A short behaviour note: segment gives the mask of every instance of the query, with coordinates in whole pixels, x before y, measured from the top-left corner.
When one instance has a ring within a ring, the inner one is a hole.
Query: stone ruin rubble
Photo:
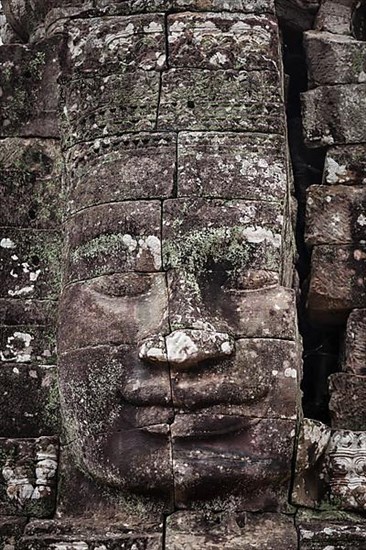
[[[27,0],[3,0],[1,13],[0,82],[0,541],[3,550],[240,550],[366,550],[366,0]]]

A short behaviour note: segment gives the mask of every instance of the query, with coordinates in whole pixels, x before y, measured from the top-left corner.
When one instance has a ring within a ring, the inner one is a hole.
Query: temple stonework
[[[0,62],[0,548],[6,550],[366,550],[366,0],[2,0]]]

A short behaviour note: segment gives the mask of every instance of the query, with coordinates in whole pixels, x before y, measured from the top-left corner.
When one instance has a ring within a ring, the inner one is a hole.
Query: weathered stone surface
[[[260,418],[285,418],[296,419],[297,406],[300,400],[298,392],[301,361],[297,344],[280,340],[262,339],[240,339],[235,342],[235,349],[229,358],[212,357],[212,362],[202,361],[190,366],[188,360],[178,363],[169,361],[171,369],[173,402],[176,408],[184,412],[200,410],[200,414],[211,415],[224,414]],[[186,343],[186,350],[193,344]]]
[[[218,549],[227,550],[240,550],[246,548],[265,550],[276,550],[281,547],[287,550],[297,550],[297,536],[292,518],[277,514],[254,514],[222,512],[218,513],[186,512],[181,511],[169,516],[167,521],[165,546],[166,550],[187,550],[191,549],[200,550],[214,550]]]
[[[45,550],[51,548],[64,548],[68,550],[98,550],[132,550],[136,549],[143,550],[160,550],[162,546],[162,529],[158,527],[154,530],[149,525],[143,526],[138,530],[123,523],[105,521],[102,526],[96,521],[85,520],[81,521],[74,520],[72,523],[66,519],[60,520],[32,520],[26,527],[24,536],[19,545],[19,550]]]
[[[366,120],[363,115],[366,108],[366,84],[340,84],[331,86],[323,86],[309,91],[302,94],[303,108],[303,121],[305,141],[308,146],[316,147],[336,144],[366,142]]]
[[[251,71],[257,69],[277,69],[279,58],[278,27],[276,21],[268,15],[260,16],[250,16],[226,14],[196,14],[188,13],[168,16],[169,66],[177,68],[182,67],[192,67],[206,69],[230,69]]]
[[[28,325],[53,325],[55,322],[57,311],[57,302],[51,300],[13,299],[0,298],[0,324],[7,326],[20,326],[25,323]]]
[[[221,509],[229,503],[238,510],[260,511],[275,511],[284,505],[287,500],[290,479],[291,461],[295,431],[295,420],[257,419],[234,416],[217,415],[185,414],[176,416],[172,426],[173,464],[176,506],[186,508],[199,507],[204,504],[205,508]]]
[[[23,136],[58,137],[57,113],[58,93],[57,79],[59,72],[58,52],[59,38],[46,40],[33,46],[11,45],[0,46],[0,84],[2,92],[0,103],[1,112],[0,121],[0,136]]]
[[[66,273],[65,281],[69,282],[117,272],[134,271],[152,272],[161,270],[161,205],[159,201],[138,201],[106,204],[83,210],[71,218],[66,223],[66,242],[65,246],[67,256],[64,267]]]
[[[170,435],[169,426],[165,423],[158,425],[151,425],[138,429],[125,425],[124,429],[117,432],[109,432],[80,439],[72,443],[73,452],[82,470],[94,479],[101,487],[112,486],[128,494],[145,496],[163,502],[171,508],[173,486]]]
[[[27,521],[26,518],[19,518],[12,516],[4,516],[0,518],[0,543],[4,550],[13,550],[16,546],[17,541],[19,540],[22,534]]]
[[[72,145],[76,142],[86,141],[118,133],[132,131],[151,131],[155,129],[159,97],[159,86],[160,76],[158,72],[138,70],[119,75],[110,75],[103,77],[97,75],[87,78],[73,80],[63,87],[63,96],[64,110],[62,123],[63,127],[63,139],[67,145]]]
[[[366,506],[366,432],[357,432],[342,430],[333,432],[327,452],[327,474],[329,481],[331,502],[339,508],[365,512]]]
[[[107,138],[77,145],[70,149],[66,154],[67,174],[67,186],[68,196],[67,211],[71,213],[92,205],[122,200],[135,199],[167,198],[172,195],[175,181],[176,161],[176,139],[175,134],[165,133],[141,133],[137,134],[125,134],[120,137]]]
[[[232,272],[231,288],[247,288],[241,277],[245,277],[246,270],[265,270],[279,272],[281,261],[282,206],[251,201],[235,200],[230,201],[199,199],[175,199],[165,201],[163,208],[163,263],[165,269],[181,269],[195,274],[197,278],[207,272]]]
[[[255,132],[283,133],[284,129],[284,122],[281,89],[278,73],[271,71],[253,71],[247,72],[218,70],[214,71],[197,69],[172,69],[162,75],[162,87],[158,118],[158,129],[173,130],[223,130],[228,131],[237,130]]]
[[[47,517],[54,513],[56,489],[56,477],[58,453],[57,437],[43,437],[36,439],[0,439],[0,512],[4,515],[30,515],[34,517]]]
[[[160,70],[165,67],[166,57],[165,47],[164,20],[164,14],[155,15],[140,15],[129,17],[78,19],[73,21],[67,26],[68,38],[68,69],[73,74],[83,73],[90,74],[106,75],[139,69],[150,70]]]
[[[166,285],[164,274],[145,274],[129,273],[104,276],[85,282],[70,285],[64,289],[60,302],[58,344],[59,352],[102,344],[138,343],[149,337],[168,333],[168,303]]]
[[[296,517],[296,522],[299,534],[300,550],[357,550],[363,550],[366,545],[366,525],[363,517],[349,513],[325,512],[319,513],[305,511],[307,512],[300,512]]]
[[[56,357],[56,348],[55,327],[47,326],[28,325],[2,326],[0,323],[0,362],[51,364],[55,363]]]
[[[347,321],[346,337],[345,342],[345,351],[343,361],[343,370],[358,375],[366,375],[366,309],[361,309],[352,311]]]
[[[180,369],[185,370],[190,367],[202,367],[202,363],[212,360],[221,360],[232,355],[234,348],[234,341],[232,337],[226,333],[222,333],[212,330],[184,329],[186,330],[177,330],[168,335],[165,339],[167,359],[170,365],[175,371]]]
[[[366,291],[365,287],[366,277],[366,251],[365,246],[361,244],[357,246],[342,246],[322,245],[313,247],[311,266],[312,264],[310,285],[307,305],[310,317],[315,321],[324,322],[332,324],[344,323],[351,309],[366,307]]]
[[[56,367],[45,367],[34,365],[5,364],[0,367],[0,409],[0,437],[36,437],[56,434],[59,430],[59,405]]]
[[[354,145],[334,147],[329,148],[326,156],[323,177],[323,182],[330,185],[339,184],[360,185],[366,183],[366,148],[364,144]]]
[[[304,31],[313,28],[315,16],[320,4],[320,0],[276,0],[275,4],[276,6],[276,13],[282,23],[291,29],[298,31]]]
[[[326,492],[326,486],[324,482],[323,465],[325,454],[331,435],[331,429],[323,423],[305,417],[301,423],[296,448],[296,464],[294,481],[291,500],[293,504],[313,508],[318,507]]]
[[[88,348],[64,354],[60,358],[59,367],[60,389],[64,412],[66,433],[69,441],[102,433],[109,433],[166,423],[172,419],[171,394],[168,364],[152,365],[139,359],[133,346],[124,345],[119,347],[103,346]]]
[[[8,138],[0,141],[0,218],[3,225],[10,226],[31,227],[39,229],[57,229],[61,223],[62,204],[61,183],[61,155],[58,142],[54,140]]]
[[[305,240],[308,245],[328,244],[348,244],[366,241],[366,186],[349,186],[339,185],[335,186],[313,185],[307,190],[306,213],[306,225]]]
[[[327,31],[335,34],[344,35],[351,35],[351,28],[352,10],[355,3],[354,0],[325,0],[321,2],[319,11],[317,16],[315,28],[322,31]]]
[[[358,83],[366,81],[366,43],[347,36],[337,35],[325,32],[309,31],[304,34],[304,44],[307,57],[307,63],[309,79],[312,87],[323,85]]]
[[[285,144],[282,136],[277,135],[198,132],[191,133],[181,132],[178,139],[178,196],[195,196],[233,198],[270,201],[284,201],[287,193],[287,164]]]
[[[366,430],[366,413],[364,407],[366,396],[366,377],[354,375],[346,373],[336,373],[330,376],[329,381],[330,399],[329,406],[332,428],[337,430],[344,429],[358,431]],[[363,363],[366,364],[366,356]]]
[[[148,12],[161,11],[169,11],[174,9],[174,11],[184,11],[189,10],[196,11],[222,12],[220,11],[253,13],[274,13],[275,9],[274,0],[114,0],[112,3],[111,0],[97,0],[96,4],[98,8],[103,8],[103,13],[121,15],[144,11]]]
[[[1,228],[0,233],[0,296],[6,298],[57,298],[60,280],[60,259],[61,241],[59,233],[54,231],[22,230],[10,228]]]

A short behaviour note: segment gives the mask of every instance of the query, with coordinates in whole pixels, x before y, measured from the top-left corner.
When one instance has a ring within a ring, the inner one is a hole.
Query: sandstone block
[[[0,362],[48,364],[54,364],[56,360],[56,346],[55,327],[30,325],[4,326],[0,325]]]
[[[366,121],[363,115],[366,107],[366,84],[342,84],[331,86],[323,86],[309,91],[302,94],[303,110],[303,119],[304,133],[306,144],[311,147],[317,147],[338,144],[358,143],[366,141]]]
[[[224,507],[227,500],[238,510],[259,511],[275,511],[282,507],[287,501],[290,477],[291,461],[295,431],[295,420],[255,419],[231,415],[206,415],[197,413],[189,415],[177,415],[172,425],[173,465],[176,506],[183,508],[200,508],[204,502],[205,509]]]
[[[211,130],[240,131],[279,133],[284,132],[284,123],[281,90],[278,73],[271,71],[252,71],[248,72],[227,70],[218,70],[214,71],[198,69],[172,69],[162,75],[162,87],[158,118],[158,130],[192,130],[197,131]]]
[[[2,389],[0,393],[0,437],[23,437],[30,438],[56,434],[59,432],[59,405],[57,375],[56,367],[31,365],[7,364],[1,365],[0,374],[0,385]]]
[[[86,207],[103,203],[134,199],[168,198],[172,195],[174,186],[176,166],[176,139],[175,134],[165,133],[138,133],[103,139],[76,145],[66,153],[67,175],[67,213],[73,213]]]
[[[352,12],[354,4],[353,0],[325,0],[321,5],[317,16],[315,28],[318,30],[325,31],[340,35],[351,35],[351,26]]]
[[[57,229],[61,223],[62,203],[61,180],[61,155],[58,142],[54,140],[13,138],[8,138],[0,141],[0,218],[4,226],[27,227],[42,229]]]
[[[68,56],[67,63],[69,72],[74,75],[81,74],[110,75],[138,69],[149,70],[160,70],[164,68],[166,60],[165,43],[165,25],[163,13],[153,15],[138,15],[129,17],[78,19],[73,21],[67,26],[68,38]]]
[[[232,513],[228,512],[214,513],[191,512],[179,511],[170,516],[167,521],[166,544],[166,550],[194,549],[199,550],[214,550],[218,548],[225,550],[239,550],[246,548],[265,550],[275,550],[282,547],[291,550],[297,549],[296,529],[291,518],[280,514],[260,514]]]
[[[327,512],[318,513],[305,511],[296,516],[296,521],[299,534],[300,546],[300,550],[316,550],[320,549],[349,550],[363,550],[366,544],[366,526],[363,518],[357,515],[347,513]]]
[[[0,100],[1,115],[0,120],[0,133],[1,137],[17,136],[57,137],[59,133],[57,119],[58,90],[57,79],[59,72],[58,52],[59,38],[39,42],[37,45],[26,46],[13,44],[1,46],[0,51],[0,84],[2,92]]]
[[[366,511],[366,433],[343,430],[333,432],[327,452],[327,475],[329,480],[330,490],[330,500],[336,507],[348,510],[362,512]]]
[[[66,282],[75,281],[111,273],[133,271],[153,272],[161,270],[161,206],[159,201],[144,201],[130,202],[126,202],[105,204],[84,210],[78,213],[66,222],[66,241],[65,245],[67,258],[65,264]]]
[[[88,281],[71,285],[65,288],[61,298],[59,320],[58,349],[61,353],[75,349],[104,344],[141,343],[144,339],[169,332],[168,317],[168,301],[166,285],[164,274],[145,274],[129,273],[104,276]]]
[[[58,448],[57,437],[42,437],[37,439],[0,439],[0,465],[1,469],[0,480],[0,510],[2,515],[30,515],[34,517],[49,517],[55,510],[56,478],[58,455]]]
[[[344,323],[351,309],[365,307],[366,303],[365,278],[366,270],[365,264],[366,260],[366,249],[362,244],[358,246],[340,246],[322,245],[313,247],[311,265],[312,265],[310,285],[307,305],[310,317],[317,322],[333,324]]]
[[[63,87],[63,137],[65,144],[69,146],[79,142],[92,140],[123,132],[136,131],[154,131],[156,123],[156,116],[159,98],[159,86],[160,76],[158,72],[152,71],[137,70],[123,74],[103,76],[96,75],[92,77],[73,80]]]
[[[352,311],[347,321],[346,337],[345,344],[345,351],[343,361],[343,370],[358,375],[366,375],[366,309],[361,309]]]
[[[190,133],[186,132],[180,132],[178,140],[178,196],[201,196],[206,197],[237,198],[268,201],[285,201],[287,190],[287,168],[286,147],[282,136],[276,135],[199,132]]]
[[[191,368],[170,362],[171,370],[172,396],[175,408],[185,413],[197,410],[203,415],[217,414],[226,414],[257,418],[283,418],[295,419],[299,402],[300,356],[296,343],[281,340],[261,339],[240,339],[235,342],[235,348],[230,357],[216,358],[210,363],[206,361],[199,362]]]
[[[300,430],[297,443],[295,475],[291,501],[296,505],[305,506],[311,508],[317,508],[325,495],[327,488],[324,481],[323,466],[326,451],[331,435],[331,429],[323,423],[312,419],[304,418],[300,426]]]
[[[75,351],[61,355],[59,367],[60,375],[60,390],[62,397],[65,427],[69,441],[83,437],[91,437],[95,434],[110,433],[166,423],[172,419],[171,393],[170,386],[169,369],[167,364],[152,365],[138,359],[135,346],[118,346],[120,347],[100,346]]]
[[[267,15],[259,16],[248,16],[228,13],[216,14],[197,14],[187,13],[168,16],[169,66],[174,68],[191,67],[206,69],[231,69],[248,71],[259,69],[278,70],[279,54],[277,23],[274,19]]]
[[[334,34],[327,32],[309,31],[304,34],[304,44],[307,57],[307,64],[311,86],[342,84],[357,84],[366,80],[366,43],[347,36]]]
[[[60,259],[61,241],[60,234],[55,231],[31,230],[24,229],[2,228],[0,232],[0,297],[5,298],[43,299],[50,298],[57,298],[60,284]]]
[[[337,184],[360,185],[366,183],[366,149],[364,145],[353,145],[334,147],[329,148],[326,156],[323,177],[323,182],[330,185]]]
[[[344,429],[348,430],[361,431],[366,430],[366,415],[363,404],[365,403],[366,393],[366,378],[362,376],[358,376],[346,373],[335,373],[329,377],[329,385],[330,397],[329,408],[331,416],[331,424],[333,429],[339,430]],[[366,364],[366,359],[363,360]]]
[[[366,187],[362,186],[358,187],[354,186],[337,185],[332,187],[321,185],[313,185],[308,188],[306,206],[306,230],[305,237],[306,243],[310,245],[329,244],[355,244],[359,242],[366,241]]]

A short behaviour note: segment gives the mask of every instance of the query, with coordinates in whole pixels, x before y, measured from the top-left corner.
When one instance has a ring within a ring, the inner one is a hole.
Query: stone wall
[[[366,429],[363,402],[366,375],[365,208],[364,83],[366,76],[364,3],[324,1],[220,0],[29,1],[3,0],[7,21],[0,50],[1,291],[0,302],[0,541],[7,550],[235,548],[334,550],[365,548],[366,464]],[[301,404],[301,331],[304,338],[304,409],[312,417],[303,419]],[[322,356],[327,341],[336,341],[331,369]],[[309,387],[319,391],[320,407],[309,407]],[[296,197],[299,203],[296,240]]]

